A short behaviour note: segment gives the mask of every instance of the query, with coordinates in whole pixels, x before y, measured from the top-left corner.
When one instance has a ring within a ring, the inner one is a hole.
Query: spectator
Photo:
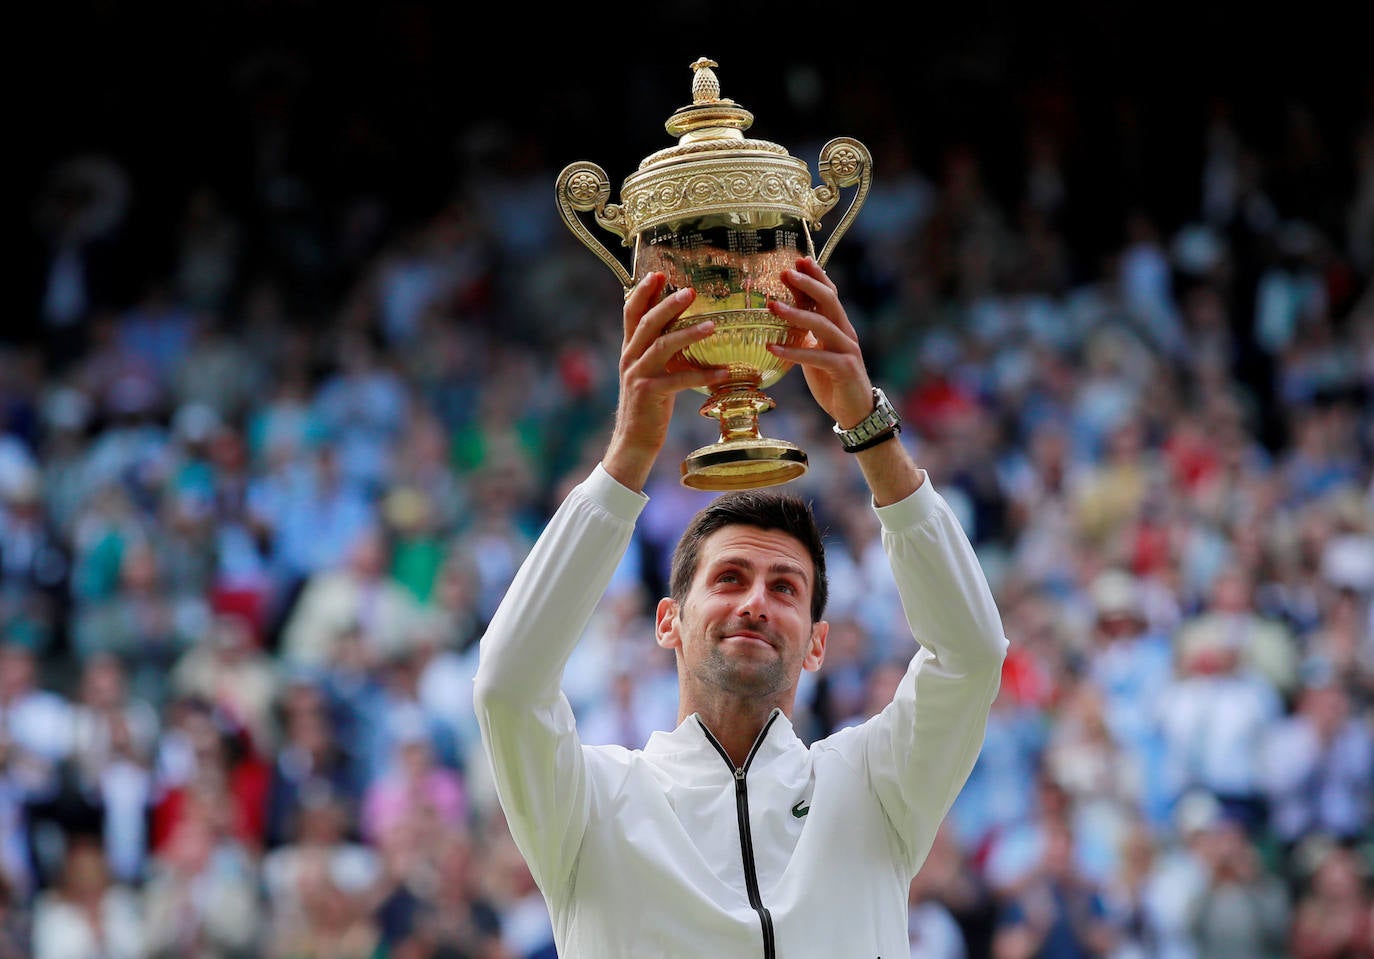
[[[917,916],[916,933],[935,925],[935,945],[932,952],[921,951],[926,947],[913,942],[912,956],[941,955],[942,947],[971,959],[989,959],[997,905],[975,862],[959,845],[952,826],[946,821],[938,832],[925,862],[913,883],[912,896],[913,906],[922,905],[924,913],[936,915],[930,924],[924,921],[927,916]],[[945,935],[944,914],[953,919],[958,935]]]
[[[271,531],[251,502],[256,477],[246,439],[237,424],[225,424],[215,431],[208,443],[206,458],[208,511],[212,516],[214,544],[213,593],[215,610],[223,612],[232,610],[250,618],[256,643],[264,641],[264,614],[272,595],[273,582],[267,554]]]
[[[1074,959],[1109,956],[1117,940],[1117,931],[1112,924],[1101,889],[1093,880],[1079,872],[1074,863],[1075,838],[1067,823],[1059,822],[1048,825],[1040,858],[1032,873],[1024,878],[1003,908],[993,942],[993,959]]]
[[[1195,787],[1211,792],[1256,835],[1267,825],[1268,811],[1262,775],[1267,735],[1284,711],[1282,700],[1269,681],[1243,667],[1243,651],[1233,633],[1212,636],[1207,643],[1194,641],[1180,658],[1180,676],[1164,691],[1159,704],[1167,752],[1166,783],[1175,798]]]
[[[44,501],[41,484],[42,474],[36,465],[19,470],[18,475],[8,482],[0,483],[0,627],[12,635],[25,635],[37,653],[64,653],[67,644],[66,627],[70,605],[71,556],[64,537],[54,522]]]
[[[1277,722],[1270,730],[1265,748],[1265,790],[1270,811],[1270,832],[1286,850],[1293,850],[1305,837],[1320,835],[1346,842],[1356,842],[1367,832],[1374,809],[1374,729],[1355,714],[1347,688],[1327,678],[1315,676],[1299,694],[1295,711]]]
[[[470,491],[462,476],[451,469],[451,440],[437,412],[423,406],[417,406],[408,419],[405,430],[395,445],[395,459],[388,493],[398,491],[413,496],[413,501],[423,507],[411,532],[422,534],[420,542],[427,542],[430,537],[442,538],[455,532],[467,518],[470,508]],[[428,594],[423,591],[416,596],[422,600],[428,599]]]
[[[65,853],[60,877],[56,885],[39,894],[34,907],[33,932],[33,959],[86,959],[91,956],[103,956],[109,959],[142,959],[146,947],[145,932],[137,896],[129,886],[113,881],[106,870],[103,853],[98,840],[74,836]]]
[[[1193,790],[1181,797],[1174,809],[1173,828],[1162,833],[1163,839],[1157,843],[1139,901],[1142,924],[1141,936],[1151,943],[1161,959],[1205,959],[1197,950],[1191,927],[1191,909],[1200,900],[1209,880],[1209,869],[1205,853],[1213,832],[1220,828],[1224,813],[1221,804],[1206,790]],[[1130,907],[1130,897],[1119,896],[1116,901],[1119,915],[1123,906]]]
[[[276,847],[291,841],[298,831],[300,811],[315,797],[326,795],[343,807],[343,818],[351,834],[356,834],[359,810],[365,783],[360,759],[348,751],[340,740],[328,697],[319,685],[302,678],[286,680],[278,703],[281,729],[273,752],[266,817],[268,847]]]
[[[130,693],[122,661],[111,654],[101,654],[88,660],[82,673],[79,698],[73,709],[72,805],[85,806],[103,838],[108,868],[117,880],[136,885],[144,879],[149,840],[147,822],[156,796],[153,768],[161,722],[154,708],[146,701]]]
[[[999,471],[1006,490],[1009,518],[1010,562],[1021,578],[1048,590],[1069,589],[1077,577],[1076,541],[1073,526],[1071,491],[1079,471],[1067,429],[1054,414],[1026,425],[1023,449],[1012,448],[1004,451]],[[1043,361],[1052,375],[1058,375],[1058,365],[1047,356]],[[1035,406],[1023,397],[1023,405]]]
[[[1240,665],[1268,682],[1282,696],[1287,697],[1297,692],[1299,659],[1297,643],[1291,632],[1284,624],[1262,614],[1255,607],[1254,574],[1234,565],[1222,571],[1212,582],[1207,606],[1202,612],[1183,623],[1175,640],[1179,662],[1193,660],[1196,654],[1206,656],[1205,648],[1234,645],[1240,657]]]
[[[38,686],[36,654],[27,645],[12,640],[0,642],[0,754],[4,755],[3,802],[12,819],[5,824],[3,853],[6,868],[15,887],[31,893],[51,881],[60,866],[66,791],[65,773],[71,752],[71,704],[61,694]]]
[[[159,854],[186,818],[210,817],[224,834],[234,837],[256,856],[262,850],[266,836],[266,802],[270,780],[270,768],[253,749],[242,727],[237,727],[208,703],[193,699],[174,703],[159,763],[160,770],[159,791],[151,816],[150,850]]]
[[[110,653],[122,659],[133,691],[159,709],[167,698],[167,677],[176,660],[189,648],[208,617],[208,605],[203,595],[176,595],[169,589],[168,570],[150,540],[140,540],[128,543],[120,552],[118,585],[108,598],[82,607],[74,625],[74,645],[79,657],[87,658],[100,653]]]
[[[389,832],[412,820],[428,824],[434,829],[466,826],[469,813],[467,793],[461,776],[456,770],[438,764],[433,742],[423,724],[412,721],[396,729],[389,762],[367,788],[363,798],[361,826],[364,838],[373,843],[382,841]]]
[[[414,487],[397,485],[387,491],[381,509],[387,538],[390,544],[390,575],[421,605],[427,604],[432,596],[444,558],[443,537],[439,529],[434,505],[426,493]]]
[[[484,841],[488,849],[486,887],[498,915],[503,950],[514,959],[555,959],[552,922],[545,902],[526,864],[501,817],[497,816],[488,822]]]
[[[142,894],[147,959],[251,959],[259,954],[262,909],[256,863],[244,843],[223,831],[222,822],[207,807],[181,819],[156,858],[152,872]]]
[[[381,848],[357,841],[356,806],[348,797],[335,794],[326,783],[316,782],[301,791],[281,843],[268,851],[262,861],[262,884],[274,918],[278,923],[303,921],[305,904],[298,898],[309,875],[319,867],[335,886],[349,896],[362,897],[371,892],[383,880]]]
[[[414,656],[416,703],[435,725],[435,737],[448,763],[470,775],[482,767],[481,762],[474,762],[472,752],[479,740],[472,700],[472,683],[476,667],[477,650],[474,645],[461,655],[441,646],[422,629]]]
[[[337,885],[324,862],[312,862],[298,875],[294,897],[301,905],[300,911],[285,912],[270,934],[264,954],[269,959],[372,959],[377,953],[381,939],[379,927],[371,911],[364,907],[364,901]]]
[[[1093,685],[1080,681],[1068,690],[1050,733],[1043,758],[1045,771],[1067,792],[1080,838],[1080,851],[1084,868],[1096,880],[1104,883],[1121,870],[1120,852],[1135,820],[1146,805],[1143,801],[1146,771],[1118,744],[1107,727],[1104,698]]]
[[[469,523],[459,530],[450,545],[449,555],[452,560],[469,565],[476,573],[476,612],[481,623],[487,624],[533,542],[525,523],[524,513],[532,499],[531,482],[514,459],[490,464],[476,473],[471,480],[473,498]]]
[[[1143,820],[1138,819],[1127,826],[1120,838],[1116,869],[1103,885],[1103,899],[1112,924],[1118,932],[1117,941],[1110,954],[1111,959],[1147,959],[1152,956],[1164,959],[1165,953],[1152,922],[1150,896],[1150,882],[1156,863],[1157,852],[1155,834]]]
[[[401,650],[389,656],[372,670],[375,679],[370,698],[363,704],[370,722],[356,744],[361,748],[362,774],[367,782],[374,782],[388,771],[395,758],[398,745],[418,734],[426,739],[435,762],[449,769],[461,771],[460,762],[464,754],[453,727],[443,717],[432,712],[422,698],[420,685],[422,665],[420,653],[414,648]]]
[[[631,657],[627,660],[612,666],[608,689],[603,697],[589,705],[579,721],[580,734],[583,742],[590,744],[618,744],[630,749],[642,749],[654,730],[671,729],[676,725],[677,708],[676,697],[667,703],[646,675],[652,667],[647,656]]]
[[[365,786],[373,773],[378,744],[386,739],[387,731],[376,729],[373,709],[383,698],[383,665],[368,648],[360,629],[355,624],[345,629],[335,638],[333,658],[325,668],[317,669],[291,664],[291,682],[297,686],[316,684],[328,703],[328,713],[333,726],[333,737],[353,765],[359,783]]]
[[[1074,837],[1073,866],[1075,873],[1098,885],[1104,884],[1114,862],[1106,861],[1099,853],[1100,836],[1079,828],[1080,811],[1073,803],[1073,796],[1043,768],[1037,773],[1035,793],[1030,807],[1023,817],[1001,827],[980,852],[984,877],[994,896],[1004,904],[1015,898],[1030,883],[1036,881],[1049,842],[1062,833]]]
[[[911,945],[910,959],[966,959],[968,952],[958,923],[943,902],[926,886],[913,881],[908,926]]]
[[[1162,479],[1162,465],[1158,451],[1150,448],[1146,424],[1136,405],[1137,401],[1132,398],[1120,400],[1122,408],[1115,420],[1091,428],[1093,435],[1081,441],[1089,449],[1100,442],[1101,452],[1094,455],[1092,464],[1079,471],[1071,497],[1074,519],[1087,545],[1110,555],[1116,538],[1124,527],[1146,505],[1148,494]],[[1103,389],[1114,389],[1126,378],[1113,366],[1099,375],[1104,381]],[[1084,408],[1095,409],[1105,401],[1086,399],[1093,394],[1084,389]],[[1124,357],[1115,362],[1125,364]]]
[[[361,631],[369,656],[375,660],[406,650],[413,642],[420,615],[419,602],[389,575],[390,549],[381,529],[370,525],[349,542],[345,561],[335,568],[320,569],[308,577],[287,619],[282,636],[282,654],[289,662],[318,668],[333,657],[332,641],[342,630],[355,626]]]
[[[31,783],[36,789],[51,783],[56,775],[58,765],[69,757],[72,747],[70,718],[71,704],[62,694],[39,686],[39,660],[36,650],[25,643],[8,638],[0,642],[0,722],[8,733],[13,759],[28,768]]]
[[[394,464],[391,453],[402,436],[410,411],[410,397],[390,355],[379,346],[367,330],[347,327],[338,335],[336,360],[313,395],[313,409],[318,422],[327,435],[334,438],[338,453],[341,475],[346,482],[354,484],[369,498],[375,498],[390,481]]]
[[[908,650],[896,647],[891,637],[904,637],[907,632],[894,577],[882,551],[876,521],[863,498],[845,496],[835,504],[835,546],[828,555],[827,566],[835,598],[831,620],[852,620],[866,635],[864,658],[871,661],[887,658],[907,658]]]
[[[204,634],[177,659],[170,672],[169,691],[176,698],[201,700],[211,704],[245,730],[256,750],[268,756],[277,746],[277,732],[273,727],[273,710],[279,693],[279,679],[276,661],[257,645],[252,624],[244,615],[222,611],[214,616]]]
[[[1189,907],[1189,929],[1197,956],[1211,959],[1280,959],[1286,950],[1291,906],[1289,895],[1283,883],[1268,871],[1247,831],[1250,822],[1236,819],[1227,813],[1221,816],[1201,847],[1206,880],[1200,896]]]
[[[85,463],[89,440],[88,435],[93,427],[93,405],[89,396],[80,389],[63,381],[49,383],[43,397],[40,436],[37,446],[38,459],[36,464],[40,471],[45,509],[68,555],[68,592],[75,589],[72,549],[75,517],[89,494]]]
[[[1090,589],[1091,616],[1090,637],[1084,656],[1084,680],[1102,697],[1101,718],[1134,775],[1135,800],[1151,821],[1162,824],[1168,815],[1172,798],[1162,790],[1164,750],[1158,713],[1159,700],[1174,678],[1174,654],[1169,636],[1151,626],[1145,609],[1142,586],[1130,572],[1114,567],[1097,575]]]
[[[1025,783],[1039,783],[1039,768],[1047,734],[1045,716],[1037,707],[1019,701],[1015,688],[1005,677],[991,711],[983,746],[965,785],[951,808],[950,817],[963,848],[980,857],[988,856],[1005,835],[1036,815],[1041,798],[1040,789],[1025,789]]]
[[[1313,838],[1315,863],[1311,867],[1311,874],[1303,884],[1296,902],[1289,948],[1293,959],[1335,959],[1342,956],[1363,957],[1374,955],[1374,901],[1369,888],[1369,868],[1357,850],[1347,845],[1332,843],[1316,834]]]
[[[872,646],[869,635],[862,621],[838,615],[831,620],[831,632],[827,640],[826,658],[811,684],[814,688],[813,699],[810,710],[818,724],[817,733],[823,737],[846,725],[853,725],[857,718],[864,716],[867,707],[868,675],[871,665],[869,657]]]
[[[333,571],[363,537],[371,534],[378,518],[376,508],[364,489],[343,474],[337,449],[324,438],[312,435],[299,460],[291,448],[274,455],[270,462],[274,469],[259,475],[248,493],[248,505],[256,524],[262,528],[267,543],[272,581],[271,593],[273,633],[292,613],[300,590],[314,574]]]
[[[427,854],[412,858],[401,868],[392,870],[390,891],[379,907],[388,943],[398,956],[413,950],[418,954],[469,959],[513,959],[503,944],[500,915],[482,888],[483,859],[477,857],[472,838],[465,829],[443,829],[437,836],[431,834],[419,843]],[[392,838],[388,846],[400,839]]]

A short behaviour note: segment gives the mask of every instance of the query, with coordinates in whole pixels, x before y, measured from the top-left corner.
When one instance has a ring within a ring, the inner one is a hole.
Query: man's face
[[[818,670],[823,659],[828,623],[812,623],[810,609],[815,573],[812,560],[802,543],[787,533],[748,526],[726,526],[709,535],[701,545],[699,564],[686,598],[681,605],[670,599],[660,600],[657,616],[657,635],[660,646],[677,650],[685,685],[738,696],[765,697],[788,693],[784,706],[789,709],[801,670]]]

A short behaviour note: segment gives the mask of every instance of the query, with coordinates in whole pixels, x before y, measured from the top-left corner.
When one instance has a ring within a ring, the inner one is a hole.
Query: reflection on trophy
[[[779,274],[802,256],[811,255],[824,267],[834,246],[856,216],[868,192],[872,169],[870,151],[852,138],[833,138],[821,151],[818,167],[821,185],[813,187],[807,165],[776,144],[743,136],[754,116],[730,99],[722,99],[712,60],[702,58],[693,63],[692,104],[675,112],[664,125],[679,143],[648,156],[624,182],[620,204],[610,203],[610,182],[602,168],[584,161],[568,165],[557,178],[556,191],[560,212],[569,229],[614,272],[628,292],[647,273],[662,272],[667,279],[664,296],[689,285],[698,296],[670,331],[713,319],[715,332],[677,355],[673,362],[693,366],[725,366],[732,372],[728,381],[709,390],[700,413],[719,422],[720,439],[691,453],[681,464],[683,485],[715,491],[764,487],[788,482],[807,471],[807,454],[792,443],[759,435],[759,416],[776,405],[764,392],[791,368],[767,350],[770,344],[799,345],[806,335],[768,312],[768,300],[793,301]],[[856,187],[849,206],[817,257],[811,235],[847,187]],[[622,246],[633,247],[633,266],[630,270],[589,231],[578,214],[591,212],[597,225],[621,237]]]

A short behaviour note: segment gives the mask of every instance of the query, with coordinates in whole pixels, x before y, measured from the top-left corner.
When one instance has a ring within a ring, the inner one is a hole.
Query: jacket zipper
[[[737,767],[707,727],[698,720],[708,739],[732,770],[735,783],[735,798],[746,889],[750,905],[759,915],[762,933],[765,959],[776,959],[775,936],[771,914],[763,903],[759,887],[749,818],[746,773],[766,735],[779,713],[776,709],[759,734],[743,764]]]

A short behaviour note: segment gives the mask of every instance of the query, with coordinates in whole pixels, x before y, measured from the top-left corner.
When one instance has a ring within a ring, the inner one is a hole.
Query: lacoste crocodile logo
[[[800,800],[790,809],[793,816],[799,819],[805,817],[809,813],[810,805],[804,800]]]

